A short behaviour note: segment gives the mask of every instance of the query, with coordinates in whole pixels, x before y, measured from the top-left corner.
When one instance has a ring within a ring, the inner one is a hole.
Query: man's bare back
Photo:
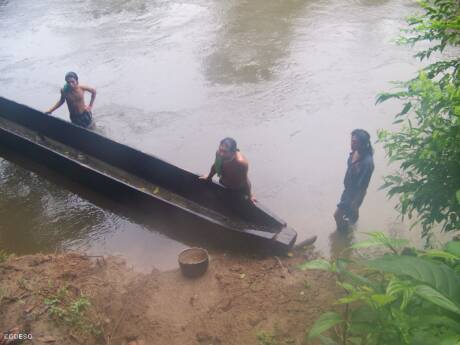
[[[244,156],[238,151],[234,154],[234,158],[230,160],[226,160],[222,161],[222,175],[219,181],[228,188],[248,190],[248,162]]]

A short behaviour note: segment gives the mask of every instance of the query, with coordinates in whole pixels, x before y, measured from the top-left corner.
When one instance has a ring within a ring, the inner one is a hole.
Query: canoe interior
[[[5,127],[10,131],[42,146],[67,156],[73,160],[102,172],[167,202],[193,212],[237,230],[278,233],[287,225],[259,204],[254,204],[244,198],[232,195],[221,186],[217,184],[200,181],[197,175],[177,167],[163,160],[130,147],[113,141],[105,137],[57,118],[49,116],[28,107],[0,97],[0,126]]]

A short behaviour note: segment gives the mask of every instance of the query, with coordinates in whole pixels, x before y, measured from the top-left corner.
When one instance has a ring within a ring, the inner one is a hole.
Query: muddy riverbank
[[[125,261],[118,257],[91,257],[77,253],[50,255],[41,254],[10,258],[0,265],[0,327],[4,331],[15,327],[33,336],[33,344],[139,344],[172,344],[183,345],[220,344],[257,345],[263,337],[276,340],[278,344],[304,344],[305,332],[319,315],[331,306],[335,292],[335,283],[327,273],[314,271],[304,272],[297,269],[297,264],[316,255],[310,250],[294,253],[292,257],[283,258],[221,253],[211,253],[211,263],[208,271],[203,277],[196,279],[185,279],[178,269],[162,272],[154,269],[151,273],[145,274],[136,272],[127,267]]]

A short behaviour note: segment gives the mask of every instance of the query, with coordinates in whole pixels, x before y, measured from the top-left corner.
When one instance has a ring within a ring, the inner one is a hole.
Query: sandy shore
[[[63,344],[188,345],[233,344],[237,345],[276,344],[304,344],[305,332],[319,315],[330,308],[336,292],[335,282],[327,273],[316,271],[303,272],[297,269],[298,264],[314,256],[312,251],[294,252],[292,256],[283,258],[236,254],[212,253],[209,269],[204,276],[194,279],[184,278],[179,269],[166,272],[153,271],[147,275],[136,272],[127,267],[123,259],[116,257],[91,257],[77,253],[68,253],[60,255],[33,255],[10,258],[0,265],[0,329],[4,331],[17,327],[16,332],[32,335],[33,339],[24,341],[23,344]]]

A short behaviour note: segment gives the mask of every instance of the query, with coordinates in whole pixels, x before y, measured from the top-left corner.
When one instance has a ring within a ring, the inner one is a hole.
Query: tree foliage
[[[424,236],[428,235],[434,224],[441,223],[443,231],[460,230],[460,71],[460,0],[423,0],[419,2],[423,10],[422,14],[408,19],[409,28],[400,40],[401,43],[410,44],[424,43],[424,48],[416,53],[415,57],[421,60],[432,58],[434,53],[438,53],[437,60],[420,71],[414,79],[399,83],[399,88],[397,92],[379,94],[377,104],[390,98],[403,101],[403,109],[395,117],[394,124],[400,124],[398,131],[380,130],[378,134],[379,141],[383,144],[390,161],[399,163],[399,171],[385,177],[384,187],[390,196],[399,196],[398,209],[402,215],[415,220],[414,224],[421,223]]]

